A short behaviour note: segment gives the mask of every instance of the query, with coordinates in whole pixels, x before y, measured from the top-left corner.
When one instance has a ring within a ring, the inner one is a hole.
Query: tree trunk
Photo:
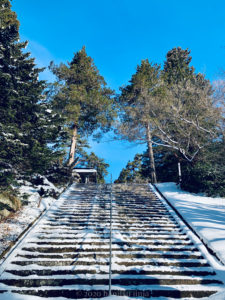
[[[77,142],[77,131],[78,129],[77,124],[74,124],[73,132],[71,140],[70,152],[69,153],[68,166],[71,166],[73,164],[75,155],[76,148]]]
[[[157,183],[156,173],[155,168],[155,164],[153,151],[152,142],[152,138],[150,128],[149,122],[146,126],[147,146],[148,144],[148,152],[150,163],[150,169],[151,183]]]

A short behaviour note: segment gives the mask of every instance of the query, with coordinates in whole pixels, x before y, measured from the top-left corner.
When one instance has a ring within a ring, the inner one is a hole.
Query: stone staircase
[[[72,299],[87,298],[99,298],[108,296],[109,282],[109,249],[110,227],[110,203],[111,195],[113,204],[112,217],[112,295],[135,297],[146,297],[195,298],[208,297],[223,288],[214,271],[187,234],[188,229],[180,225],[177,219],[169,210],[166,203],[159,199],[147,185],[113,185],[112,190],[110,185],[75,185],[66,192],[48,211],[6,260],[3,266],[4,270],[0,278],[0,294],[8,291],[28,295],[34,295],[46,298],[51,297],[63,297]]]

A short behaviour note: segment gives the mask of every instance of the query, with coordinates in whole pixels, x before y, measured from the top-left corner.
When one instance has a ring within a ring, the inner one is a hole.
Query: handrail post
[[[109,247],[110,245],[109,253],[110,251],[109,256],[109,296],[111,296],[111,277],[112,267],[111,269],[112,261],[112,173],[111,175],[111,180],[110,197],[110,243]]]

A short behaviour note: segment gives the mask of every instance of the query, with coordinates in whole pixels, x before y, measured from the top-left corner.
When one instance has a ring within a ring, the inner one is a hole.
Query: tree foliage
[[[46,173],[56,183],[60,183],[60,175],[65,176],[65,180],[69,180],[72,168],[78,165],[97,169],[98,182],[102,183],[107,173],[108,164],[92,152],[88,154],[84,150],[87,145],[86,138],[91,135],[97,139],[110,130],[119,107],[119,118],[115,132],[123,139],[133,142],[147,144],[147,151],[134,157],[134,161],[129,161],[116,182],[156,182],[156,171],[159,181],[177,180],[177,162],[181,161],[183,178],[182,187],[193,192],[205,192],[210,195],[225,194],[224,138],[225,118],[225,88],[224,80],[218,81],[214,88],[204,75],[196,72],[191,63],[190,51],[179,47],[171,49],[167,54],[163,69],[158,64],[150,63],[148,59],[142,60],[128,84],[120,88],[121,93],[117,98],[117,107],[113,98],[113,92],[107,85],[94,63],[93,59],[87,55],[85,47],[76,53],[70,63],[57,65],[51,63],[50,68],[56,77],[56,82],[47,87],[45,81],[39,80],[39,74],[43,69],[37,68],[35,61],[25,49],[28,42],[19,42],[19,22],[15,13],[11,9],[10,0],[0,0],[0,186],[7,186],[20,174]],[[70,141],[68,169],[62,162]],[[58,175],[54,173],[57,168]]]
[[[174,48],[167,53],[163,71],[164,75],[164,79],[170,86],[175,85],[181,82],[185,79],[186,80],[192,80],[192,79],[194,75],[194,67],[190,65],[192,58],[190,55],[190,51],[187,49],[183,50],[182,48],[178,47]]]
[[[164,76],[164,81],[167,88],[166,103],[168,104],[164,108],[164,114],[163,118],[158,120],[158,137],[161,141],[163,145],[179,151],[186,160],[192,161],[200,151],[217,137],[218,131],[218,126],[220,117],[220,113],[214,102],[212,95],[212,87],[209,81],[201,74],[194,74],[194,68],[189,65],[191,61],[190,52],[177,47],[168,52],[163,72]]]
[[[159,113],[159,108],[163,93],[163,86],[161,85],[160,72],[160,66],[156,64],[152,64],[147,60],[143,60],[140,66],[137,66],[137,71],[132,77],[129,84],[126,86],[121,88],[121,95],[119,98],[119,103],[121,112],[120,117],[120,123],[117,129],[117,133],[124,138],[128,139],[130,141],[143,142],[147,143],[148,149],[150,167],[149,165],[150,175],[152,182],[156,182],[156,175],[155,170],[153,149],[152,145],[153,141],[152,139],[155,133],[155,119]]]
[[[81,167],[92,168],[96,170],[97,172],[97,183],[105,183],[105,176],[109,175],[108,174],[107,168],[109,167],[109,163],[108,165],[104,160],[105,159],[100,158],[93,152],[92,151],[89,155],[87,152],[83,151],[79,157],[77,167]]]
[[[59,111],[61,111],[66,120],[65,126],[71,131],[71,145],[69,161],[69,165],[72,165],[74,161],[77,144],[77,140],[79,136],[87,136],[93,134],[96,130],[98,134],[100,131],[105,132],[111,128],[111,124],[115,114],[111,97],[113,93],[111,89],[107,88],[105,80],[99,73],[91,57],[88,57],[84,46],[82,49],[75,54],[73,59],[68,65],[64,64],[57,66],[51,63],[50,68],[59,81],[55,84],[58,89],[53,98],[53,106]]]
[[[213,162],[219,162],[212,153],[220,149],[224,139],[224,89],[223,85],[214,92],[209,81],[205,79],[204,75],[195,73],[195,69],[190,65],[191,61],[190,51],[188,49],[184,50],[179,47],[173,49],[167,53],[167,57],[162,72],[158,67],[158,81],[155,89],[145,84],[143,78],[148,78],[146,82],[152,78],[149,73],[139,71],[145,69],[143,62],[141,66],[137,68],[137,72],[132,78],[129,85],[121,89],[122,93],[119,99],[122,103],[122,124],[118,127],[129,141],[145,140],[146,136],[143,124],[148,119],[150,124],[151,140],[153,145],[154,153],[155,167],[159,181],[177,180],[177,162],[181,161],[184,180],[182,186],[192,191],[205,189],[205,191],[211,193],[219,183],[222,189],[224,177],[223,165],[218,165],[213,172]],[[126,167],[122,170],[118,179],[119,182],[134,181],[137,176],[151,181],[150,176],[151,172],[148,153],[144,153],[139,157],[141,161],[138,169],[133,169],[134,161],[128,163]],[[216,184],[212,187],[213,177]]]
[[[142,173],[143,161],[142,162],[143,156],[140,154],[136,154],[133,161],[128,161],[128,162],[125,168],[122,169],[117,180],[115,180],[115,183],[137,183],[144,182],[145,180]]]
[[[151,182],[150,167],[148,149],[141,154],[136,154],[133,161],[128,161],[126,167],[122,169],[117,180],[116,179],[115,183],[138,183]],[[167,148],[158,146],[154,148],[155,165],[158,181],[161,182],[173,181],[178,182],[177,162],[177,158],[171,150]]]
[[[55,140],[60,128],[55,125],[55,117],[50,112],[49,104],[45,102],[43,96],[46,85],[45,82],[38,79],[39,75],[42,69],[37,68],[33,58],[30,58],[30,53],[24,52],[28,42],[18,42],[19,36],[19,23],[14,12],[11,11],[11,3],[7,0],[0,0],[0,10],[1,14],[0,31],[0,130],[0,155],[1,167],[3,176],[1,180],[3,184],[8,182],[4,179],[13,177],[18,172],[32,173],[35,172],[43,172],[48,166],[53,158],[58,155],[47,145]]]
[[[225,170],[224,153],[225,145],[224,141],[217,141],[210,145],[209,147],[205,148],[203,154],[197,158],[197,160],[193,163],[183,163],[183,178],[181,186],[182,188],[191,192],[202,192],[210,196],[225,196]]]

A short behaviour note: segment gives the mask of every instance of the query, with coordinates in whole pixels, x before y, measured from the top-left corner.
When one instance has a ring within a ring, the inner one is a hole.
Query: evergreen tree
[[[177,160],[181,160],[182,170],[182,175],[181,188],[190,192],[199,193],[199,192],[207,194],[209,196],[225,196],[225,173],[224,152],[225,146],[224,140],[219,141],[215,141],[207,147],[202,150],[201,156],[197,156],[195,160],[191,163],[179,157],[171,149],[157,146],[154,152],[155,156],[155,162],[158,180],[160,182],[178,182],[178,171]],[[142,154],[137,154],[133,161],[129,161],[126,166],[120,173],[118,178],[114,183],[127,183],[144,182],[149,180],[149,162],[148,151],[146,151]],[[133,168],[135,164],[138,168]],[[139,162],[137,165],[137,158]]]
[[[165,84],[167,88],[166,98],[163,115],[158,121],[158,131],[157,136],[160,140],[162,145],[173,149],[181,154],[186,161],[193,161],[200,151],[202,149],[216,138],[219,118],[219,110],[215,105],[212,96],[212,88],[210,82],[201,74],[194,74],[194,68],[190,66],[191,58],[189,55],[190,51],[177,47],[168,52],[167,56],[167,60],[164,65],[163,76]]]
[[[191,163],[187,163],[183,164],[183,179],[181,185],[182,188],[191,192],[197,193],[202,192],[210,196],[218,196],[225,197],[225,165],[224,154],[225,144],[224,139],[220,141],[215,141],[207,147],[203,149],[202,155],[197,157],[195,161]]]
[[[104,159],[98,157],[95,153],[91,152],[92,153],[88,154],[84,151],[83,151],[79,158],[77,166],[83,167],[92,168],[96,169],[97,173],[97,182],[100,183],[105,183],[105,176],[109,175],[108,174],[107,168],[109,167],[109,164],[105,163]]]
[[[219,124],[220,136],[221,140],[225,140],[225,82],[224,77],[221,79],[217,80],[214,84],[214,91],[213,96],[216,104],[219,108],[221,112],[221,118],[219,122]],[[225,71],[223,75],[223,76],[225,75]]]
[[[147,177],[145,179],[144,176],[142,174],[142,162],[143,156],[140,154],[136,154],[133,161],[128,161],[128,162],[125,168],[123,168],[119,175],[118,179],[114,182],[117,183],[138,183],[146,181]],[[149,178],[149,172],[148,174],[148,180]]]
[[[113,110],[113,103],[111,99],[112,91],[106,87],[106,83],[103,77],[99,73],[91,57],[87,56],[85,48],[84,46],[80,51],[75,54],[73,59],[68,65],[62,64],[58,66],[51,63],[50,68],[57,77],[58,81],[57,86],[58,90],[53,99],[53,104],[57,110],[61,111],[66,120],[66,125],[71,133],[71,142],[69,154],[68,165],[72,167],[75,161],[75,156],[78,140],[80,136],[87,136],[97,131],[101,130],[105,132],[110,129],[111,123],[115,114]]]
[[[113,182],[116,183],[127,183],[127,179],[129,175],[129,170],[127,168],[123,168],[120,173],[118,178]]]
[[[156,146],[158,147],[155,147],[155,162],[158,179],[159,182],[177,182],[177,184],[179,180],[178,175],[178,162],[183,162],[180,155],[174,151],[169,148],[160,146]],[[144,169],[145,163],[145,154],[144,152],[143,158],[142,173],[145,178],[145,167]]]
[[[54,119],[49,112],[49,105],[43,101],[43,93],[46,86],[45,82],[37,80],[42,69],[36,68],[33,58],[29,58],[30,54],[24,52],[28,42],[18,42],[19,38],[19,25],[15,13],[11,11],[11,3],[7,0],[0,0],[0,15],[1,19],[0,26],[0,120],[0,159],[2,171],[4,171],[4,165],[9,163],[8,169],[14,170],[13,173],[20,172],[32,173],[35,172],[42,172],[46,169],[53,157],[52,149],[48,148],[48,143],[53,141],[58,133],[59,128],[54,127]]]
[[[174,48],[168,52],[166,56],[166,60],[164,64],[164,71],[163,69],[164,77],[165,81],[170,85],[173,85],[178,83],[184,80],[191,79],[193,78],[194,74],[194,67],[190,66],[190,65],[192,58],[190,55],[190,51],[187,49],[183,50],[182,48],[178,47]]]
[[[161,84],[160,73],[160,66],[156,64],[150,64],[148,60],[143,60],[140,66],[137,67],[137,71],[132,77],[129,84],[126,86],[121,88],[121,95],[119,98],[119,103],[121,110],[121,122],[118,128],[118,133],[130,141],[146,142],[148,147],[148,152],[150,167],[150,174],[151,182],[156,183],[156,175],[153,151],[153,139],[155,128],[155,123],[157,114],[161,113],[162,105],[160,102],[163,97],[161,97],[164,92]]]

